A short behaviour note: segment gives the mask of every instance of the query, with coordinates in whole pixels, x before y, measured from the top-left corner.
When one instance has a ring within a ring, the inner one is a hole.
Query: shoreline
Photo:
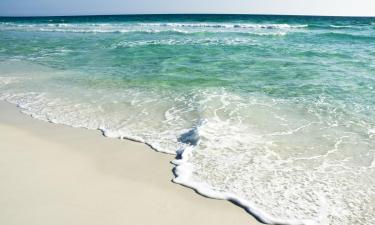
[[[3,211],[0,220],[0,224],[82,224],[152,224],[236,224],[262,224],[244,210],[229,201],[206,198],[198,194],[192,189],[173,183],[172,163],[173,155],[158,153],[145,144],[132,141],[100,137],[101,133],[97,131],[70,127],[41,121],[21,113],[15,105],[0,100],[0,130],[2,134],[0,140],[2,148],[0,148],[0,178],[3,183],[0,187],[0,207]]]

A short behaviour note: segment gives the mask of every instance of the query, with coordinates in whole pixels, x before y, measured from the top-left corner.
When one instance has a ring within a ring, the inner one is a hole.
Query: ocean
[[[123,138],[143,142],[160,152],[175,154],[174,182],[193,188],[203,195],[235,202],[266,223],[320,225],[375,225],[375,18],[232,15],[134,15],[130,16],[97,16],[18,18],[0,18],[0,99],[17,104],[23,112],[35,118],[69,126],[101,130],[106,137]]]

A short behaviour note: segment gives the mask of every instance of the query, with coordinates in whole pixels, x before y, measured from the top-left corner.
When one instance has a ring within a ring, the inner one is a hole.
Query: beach
[[[136,212],[142,212],[142,219],[161,224],[175,223],[202,224],[218,223],[241,224],[237,219],[251,224],[251,217],[246,211],[268,224],[341,225],[375,225],[375,97],[375,24],[373,18],[287,16],[259,15],[115,15],[111,16],[80,16],[60,17],[0,18],[0,100],[16,105],[23,115],[16,110],[7,117],[3,109],[3,142],[16,144],[22,155],[14,155],[15,162],[2,156],[8,166],[4,171],[15,171],[13,176],[8,172],[3,189],[11,190],[22,187],[48,194],[49,201],[33,197],[33,201],[54,212],[61,206],[50,202],[64,202],[64,218],[72,218],[76,213],[84,218],[105,215],[112,219],[119,217],[140,217]],[[8,211],[23,215],[22,209],[44,210],[19,203]],[[15,177],[30,177],[26,185],[11,184]],[[108,223],[94,217],[99,224]],[[165,221],[159,221],[156,215],[161,215]],[[29,135],[37,144],[30,144]],[[55,213],[45,213],[56,219]],[[46,190],[62,190],[55,193]],[[21,190],[17,193],[32,193]],[[210,218],[203,222],[201,218]]]
[[[209,199],[196,194],[193,190],[171,182],[173,175],[172,171],[173,165],[169,162],[174,159],[173,155],[157,153],[145,144],[124,140],[105,138],[97,131],[76,128],[39,121],[19,112],[15,105],[0,101],[0,129],[1,133],[0,142],[0,205],[1,211],[0,224],[9,225],[37,225],[44,224],[55,225],[78,224],[82,225],[149,224],[255,224],[260,224],[242,209],[227,201]]]

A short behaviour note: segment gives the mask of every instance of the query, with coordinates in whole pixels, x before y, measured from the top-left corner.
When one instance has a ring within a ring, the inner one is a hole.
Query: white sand
[[[155,152],[144,144],[123,140],[105,138],[97,131],[92,131],[53,124],[36,120],[20,113],[16,107],[4,102],[0,103],[0,225],[135,225],[140,224],[185,225],[215,225],[226,224],[230,225],[253,224],[260,224],[242,209],[229,202],[205,198],[197,194],[192,190],[170,182],[173,176],[171,161],[173,156]]]

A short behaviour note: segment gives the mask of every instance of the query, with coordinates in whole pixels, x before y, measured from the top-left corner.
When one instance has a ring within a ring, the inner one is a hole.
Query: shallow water
[[[176,154],[176,182],[195,188],[204,195],[236,201],[261,218],[264,222],[295,224],[369,225],[375,222],[375,18],[360,18],[209,15],[56,17],[50,18],[0,18],[0,98],[19,105],[25,113],[39,119],[80,127],[102,130],[105,136],[127,138],[145,142],[159,151]]]

